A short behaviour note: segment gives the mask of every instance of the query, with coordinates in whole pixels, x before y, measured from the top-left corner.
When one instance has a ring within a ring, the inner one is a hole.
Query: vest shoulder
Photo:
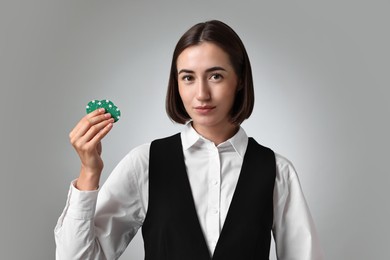
[[[180,133],[176,133],[176,134],[169,136],[156,139],[151,142],[151,144],[160,143],[166,143],[180,140]]]
[[[155,154],[160,154],[161,159],[162,158],[166,156],[170,153],[172,153],[177,152],[182,145],[181,144],[181,140],[180,133],[178,133],[167,137],[156,139],[155,140],[151,142],[150,151],[150,155]]]
[[[270,148],[259,143],[252,137],[248,137],[248,146],[250,145],[257,148],[258,149],[262,150],[269,153],[275,154],[273,150]]]

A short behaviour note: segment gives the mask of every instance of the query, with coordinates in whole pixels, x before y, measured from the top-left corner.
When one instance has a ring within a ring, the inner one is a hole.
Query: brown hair
[[[191,119],[185,109],[178,90],[177,61],[178,56],[187,48],[205,42],[210,42],[217,45],[229,55],[230,61],[237,75],[239,84],[238,89],[232,109],[231,114],[231,122],[238,125],[240,124],[251,115],[254,104],[254,93],[252,73],[249,58],[242,42],[238,35],[227,25],[221,21],[214,20],[201,23],[199,23],[190,28],[179,40],[174,50],[171,66],[166,99],[166,110],[169,117],[174,121],[178,123],[183,124]]]

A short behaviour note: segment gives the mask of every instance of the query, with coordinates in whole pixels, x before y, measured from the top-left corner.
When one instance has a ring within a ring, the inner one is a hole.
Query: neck
[[[204,127],[197,125],[192,124],[193,128],[197,131],[196,132],[205,138],[211,141],[216,145],[218,145],[224,142],[232,137],[236,134],[239,129],[239,125],[230,124],[229,126],[219,127]]]

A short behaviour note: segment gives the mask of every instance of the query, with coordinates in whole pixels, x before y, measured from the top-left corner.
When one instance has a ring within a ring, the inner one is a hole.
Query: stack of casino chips
[[[120,119],[121,113],[118,107],[114,105],[115,104],[111,101],[106,99],[107,100],[93,100],[88,103],[86,107],[86,112],[89,113],[90,113],[95,110],[100,108],[104,108],[107,113],[110,113],[115,122],[116,122]]]

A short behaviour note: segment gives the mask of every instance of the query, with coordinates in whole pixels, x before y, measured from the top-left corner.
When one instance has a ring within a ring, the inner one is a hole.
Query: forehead
[[[202,43],[188,47],[181,52],[177,59],[177,66],[178,70],[183,69],[205,69],[216,66],[220,66],[228,69],[232,67],[230,61],[229,55],[221,48],[217,45],[213,43],[207,42],[202,42]]]

